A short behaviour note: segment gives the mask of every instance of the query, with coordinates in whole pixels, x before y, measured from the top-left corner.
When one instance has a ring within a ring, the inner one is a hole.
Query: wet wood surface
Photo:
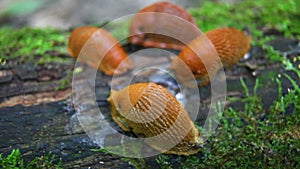
[[[37,69],[33,69],[29,72],[36,75],[20,79],[21,74],[15,71],[19,67],[10,69],[2,70],[2,72],[14,72],[8,75],[14,77],[4,79],[1,84],[1,100],[2,102],[0,110],[1,121],[0,124],[0,152],[5,156],[9,154],[11,150],[16,148],[20,149],[25,161],[31,160],[36,157],[50,153],[56,156],[56,161],[61,158],[63,163],[64,168],[79,168],[83,167],[87,168],[91,166],[98,168],[118,168],[131,167],[125,162],[121,161],[119,156],[107,154],[99,152],[93,152],[92,149],[96,149],[100,147],[90,139],[81,128],[79,123],[72,117],[75,113],[72,107],[71,96],[71,88],[70,84],[65,86],[63,90],[56,90],[60,85],[60,79],[69,78],[64,72],[68,69],[72,69],[72,65],[59,65],[57,70],[48,70],[44,68],[43,72],[51,72],[47,75],[52,77],[41,81],[39,80],[44,73],[34,73]],[[22,69],[28,69],[21,65]],[[98,85],[99,89],[104,87]],[[40,102],[42,96],[44,100]],[[56,98],[53,102],[53,97]]]

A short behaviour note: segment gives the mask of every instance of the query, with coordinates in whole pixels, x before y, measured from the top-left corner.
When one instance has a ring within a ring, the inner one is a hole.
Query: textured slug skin
[[[183,26],[178,29],[178,24],[182,24],[181,22],[177,24],[173,22],[177,22],[170,18],[153,14],[153,15],[148,13],[146,16],[139,16],[140,13],[149,12],[164,13],[176,16],[181,18],[194,25],[195,25],[194,21],[187,11],[181,7],[175,4],[168,2],[156,2],[144,8],[137,12],[137,15],[134,16],[131,22],[129,30],[129,41],[131,44],[140,45],[146,47],[169,48],[179,50],[184,46],[178,39],[170,38],[175,36],[169,36],[174,33],[175,35],[182,34],[182,32],[188,32],[188,34],[184,33],[186,36],[190,36],[197,35],[198,31],[191,30],[189,26]],[[166,32],[167,36],[161,34],[156,32]],[[158,34],[148,33],[154,32]],[[189,30],[185,30],[186,27]],[[185,38],[184,36],[180,39]]]
[[[217,53],[221,62],[224,67],[228,67],[232,66],[238,62],[248,51],[250,47],[250,42],[248,37],[242,32],[236,29],[232,28],[219,28],[206,32],[205,35],[201,35],[193,40],[185,47],[182,50],[178,56],[192,71],[196,78],[203,78],[200,85],[204,85],[209,82],[208,71],[209,71],[213,74],[219,70],[221,66],[214,58],[216,57],[215,52]],[[183,79],[185,78],[183,74],[180,74],[180,69],[178,66],[178,60],[174,59],[171,64],[170,68],[174,71],[179,80],[191,80],[189,79]],[[212,45],[209,44],[206,38],[208,38]],[[207,63],[205,67],[203,62]],[[195,52],[191,49],[192,47],[195,51]],[[201,58],[200,60],[199,55]]]
[[[205,34],[212,43],[214,46],[220,58],[223,65],[227,67],[229,66],[233,66],[235,64],[247,53],[250,48],[250,42],[248,37],[242,32],[236,29],[232,28],[219,28],[221,29],[216,29],[209,31],[208,30]]]
[[[139,83],[130,85],[118,91],[113,91],[108,99],[111,106],[111,114],[114,121],[125,131],[131,131],[140,137],[145,137],[145,138],[157,136],[167,131],[169,133],[155,140],[146,141],[146,143],[155,149],[167,154],[188,155],[197,153],[200,149],[199,134],[193,123],[190,119],[188,114],[182,106],[166,89],[161,86],[151,82],[147,83]],[[164,149],[165,146],[172,144],[174,142],[174,147],[169,150]],[[181,141],[173,142],[181,136],[182,137]],[[178,125],[174,125],[175,120]]]
[[[68,48],[68,52],[70,56],[76,58],[78,57],[83,46],[87,43],[87,45],[81,58],[82,61],[86,63],[92,67],[96,68],[101,71],[108,75],[118,74],[122,74],[129,70],[132,66],[130,61],[124,51],[118,43],[108,32],[103,29],[95,27],[89,26],[81,26],[83,27],[78,27],[73,30],[69,38]],[[101,58],[103,59],[98,67],[98,63]],[[91,39],[92,35],[94,37]]]

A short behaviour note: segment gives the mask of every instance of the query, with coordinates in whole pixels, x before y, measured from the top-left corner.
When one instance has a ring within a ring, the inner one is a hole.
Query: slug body
[[[208,73],[211,73],[213,76],[222,66],[226,67],[230,67],[237,63],[248,51],[250,47],[250,41],[248,37],[242,32],[236,29],[232,28],[219,28],[206,32],[205,35],[201,35],[196,38],[189,43],[186,47],[184,47],[178,56],[191,70],[195,77],[202,80],[199,84],[200,86],[209,83],[209,78]],[[178,59],[174,59],[171,64],[170,68],[174,71],[179,80],[184,81],[188,80],[185,75],[180,73],[180,69],[178,65]],[[207,38],[211,43],[212,44],[207,43]],[[219,63],[217,57],[218,57],[220,61]]]
[[[125,131],[131,131],[139,137],[146,138],[146,143],[155,149],[167,154],[188,155],[197,153],[200,149],[199,133],[190,119],[188,114],[182,106],[166,89],[161,86],[151,82],[147,83],[139,83],[130,85],[118,91],[113,91],[108,99],[111,106],[111,114],[114,121]],[[170,145],[174,145],[170,149],[164,148]],[[154,139],[151,137],[157,137]]]
[[[177,39],[184,39],[191,38],[200,33],[195,29],[191,29],[191,26],[187,26],[188,23],[195,25],[193,18],[189,14],[189,13],[179,6],[168,2],[157,2],[144,8],[137,12],[137,14],[133,18],[130,25],[129,34],[129,41],[131,44],[140,45],[146,47],[169,48],[179,50],[184,46],[182,42]],[[180,18],[187,22],[180,21],[179,17]],[[164,15],[162,14],[170,14],[168,15]],[[174,17],[169,16],[173,15]]]
[[[71,33],[69,40],[68,48],[68,52],[71,57],[77,58],[80,53],[82,48],[85,46],[84,50],[81,55],[80,60],[95,68],[103,72],[108,75],[116,74],[117,75],[122,74],[132,68],[131,62],[127,56],[125,52],[116,40],[105,30],[100,28],[88,26],[81,26],[83,27],[78,27],[74,29]],[[102,59],[99,65],[98,64],[101,58]]]

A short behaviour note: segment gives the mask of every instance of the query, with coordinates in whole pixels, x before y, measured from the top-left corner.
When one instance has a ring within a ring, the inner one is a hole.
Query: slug
[[[179,81],[188,84],[188,81],[191,80],[185,73],[181,72],[178,58],[180,59],[189,67],[196,79],[200,79],[201,80],[199,84],[201,86],[205,85],[210,82],[208,74],[209,71],[213,76],[222,66],[226,67],[230,67],[234,65],[247,53],[250,48],[250,39],[242,32],[236,29],[232,28],[220,28],[212,30],[205,33],[205,35],[200,35],[185,46],[176,58],[171,61],[170,69],[174,72]],[[216,57],[217,53],[222,64],[222,65],[217,62]],[[207,38],[210,40],[211,44],[207,42]],[[191,50],[194,49],[195,51]]]
[[[163,87],[152,82],[147,83],[140,83],[132,84],[118,91],[112,91],[108,99],[108,101],[111,107],[111,114],[113,119],[121,129],[128,132],[130,131],[134,133],[139,137],[147,138],[150,137],[150,140],[145,140],[147,144],[157,150],[167,154],[188,155],[194,154],[199,151],[201,146],[198,131],[191,120],[187,112],[179,102]],[[175,145],[169,148],[171,149],[165,149],[170,145]],[[151,139],[151,137],[155,137],[156,135],[158,139]]]
[[[130,61],[125,52],[114,37],[110,33],[103,29],[95,27],[89,26],[82,26],[74,29],[71,33],[69,39],[68,48],[68,52],[71,57],[77,58],[79,55],[84,45],[86,45],[81,58],[81,62],[82,61],[88,64],[88,65],[101,71],[107,75],[112,75],[114,74],[119,75],[124,73],[133,67]],[[98,65],[100,59],[102,59],[100,64]]]
[[[137,13],[133,18],[130,24],[129,31],[129,37],[128,39],[131,44],[147,47],[167,48],[171,49],[180,50],[184,46],[182,42],[177,39],[187,39],[195,36],[199,34],[199,33],[196,29],[192,29],[190,25],[186,25],[189,23],[195,25],[195,23],[193,19],[186,10],[179,6],[175,4],[168,2],[156,2],[151,5],[147,6],[139,11]],[[161,14],[169,14],[174,16],[174,17],[168,16]],[[184,19],[187,22],[180,21],[180,18]],[[174,36],[179,36],[182,38],[174,38]],[[190,41],[191,39],[187,40]]]

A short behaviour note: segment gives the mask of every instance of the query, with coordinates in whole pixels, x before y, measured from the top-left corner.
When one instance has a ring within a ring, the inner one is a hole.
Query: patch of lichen
[[[51,29],[50,28],[42,29],[36,29],[25,27],[20,29],[16,29],[8,27],[0,28],[0,57],[2,61],[7,60],[17,60],[23,62],[48,63],[46,62],[64,62],[70,59],[67,57],[63,57],[66,53],[67,35],[70,33]]]
[[[299,18],[300,16],[300,10],[299,12],[300,1],[296,0],[279,0],[275,1],[259,0],[255,1],[251,0],[243,0],[233,4],[219,3],[208,1],[204,1],[201,7],[197,8],[193,8],[189,10],[190,13],[194,18],[196,22],[200,29],[204,32],[215,28],[222,27],[234,27],[240,29],[245,28],[249,28],[254,38],[262,36],[261,28],[275,29],[277,30],[286,36],[300,35],[300,28],[299,30],[300,22]]]

